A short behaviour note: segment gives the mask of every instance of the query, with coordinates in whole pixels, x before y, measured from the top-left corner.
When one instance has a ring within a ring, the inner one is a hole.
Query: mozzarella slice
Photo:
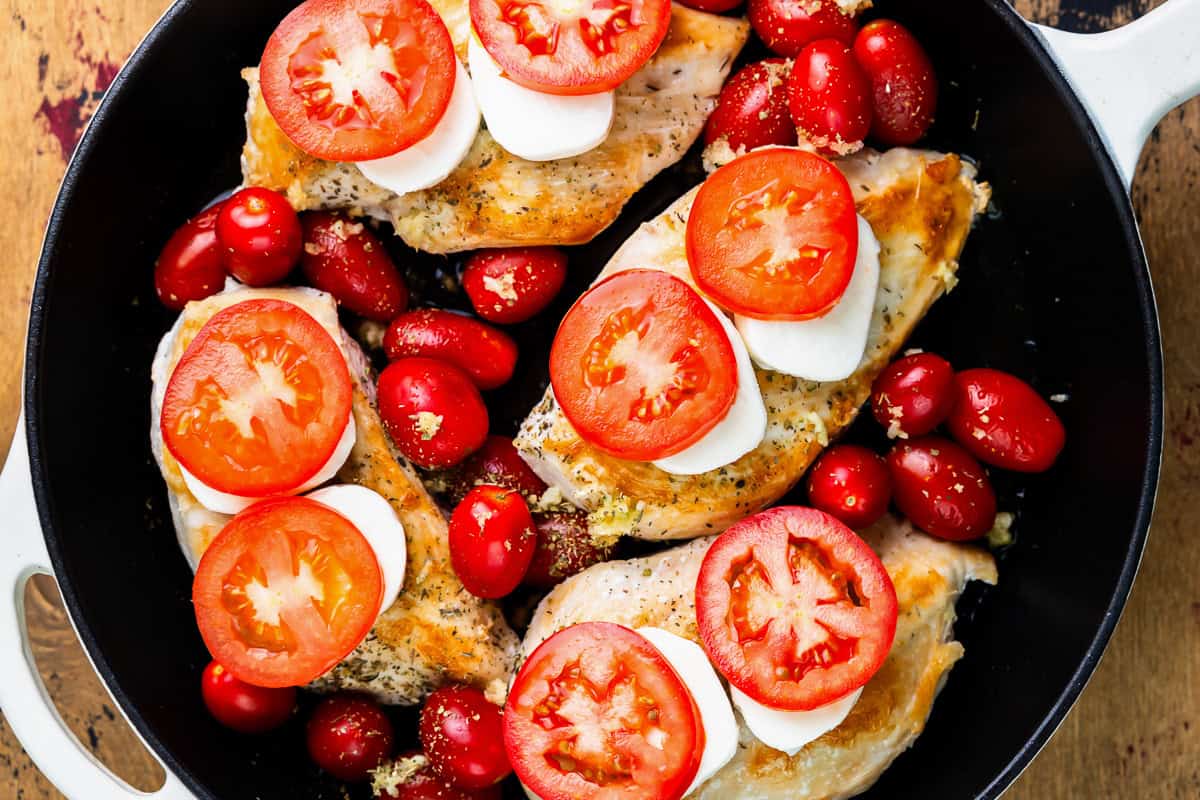
[[[369,181],[399,194],[405,194],[434,186],[448,177],[469,152],[479,132],[480,114],[470,76],[460,61],[456,61],[455,85],[448,105],[442,117],[429,135],[403,151],[381,159],[356,162],[358,168]]]
[[[756,738],[768,746],[792,756],[805,746],[841,724],[848,715],[862,694],[861,688],[831,703],[809,711],[795,711],[775,709],[757,702],[735,687],[731,686],[731,697],[747,726]]]
[[[846,379],[857,369],[865,350],[879,283],[879,244],[866,220],[859,216],[858,220],[859,244],[853,275],[845,293],[831,311],[819,318],[800,321],[772,321],[735,316],[735,325],[755,362],[766,369],[814,381],[834,381]]]
[[[751,359],[746,347],[734,326],[719,308],[706,301],[724,328],[733,348],[737,365],[738,385],[734,403],[722,420],[699,441],[679,453],[653,462],[655,466],[669,473],[680,475],[699,475],[732,463],[758,446],[766,434],[767,414]]]
[[[578,155],[593,149],[606,139],[614,119],[615,91],[577,96],[563,96],[535,91],[509,80],[473,33],[468,44],[468,58],[477,99],[489,132],[499,145],[511,154],[530,161],[546,161]]]
[[[312,492],[308,497],[335,510],[352,523],[363,535],[374,551],[384,578],[384,589],[380,613],[389,608],[395,601],[404,583],[407,555],[407,542],[403,525],[387,500],[377,493],[364,487],[355,485],[334,485]]]
[[[240,496],[213,489],[179,463],[180,470],[186,486],[191,493],[200,504],[211,511],[231,515],[236,514],[265,498]],[[301,494],[331,480],[341,468],[349,456],[356,442],[356,427],[351,414],[348,420],[341,437],[333,453],[322,468],[310,479],[290,492],[280,493],[290,495]]]

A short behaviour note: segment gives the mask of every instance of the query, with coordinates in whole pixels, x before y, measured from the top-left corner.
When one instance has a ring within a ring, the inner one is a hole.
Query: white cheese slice
[[[747,726],[756,738],[768,746],[792,756],[798,752],[807,744],[817,739],[843,722],[862,694],[861,688],[831,703],[809,711],[782,710],[766,706],[752,699],[736,687],[730,686],[731,697]]]

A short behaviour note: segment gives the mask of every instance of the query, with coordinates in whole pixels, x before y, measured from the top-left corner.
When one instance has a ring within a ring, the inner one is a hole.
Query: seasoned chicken
[[[432,188],[399,196],[368,181],[355,166],[317,160],[296,149],[278,127],[263,102],[256,68],[242,72],[249,86],[247,121],[248,136],[242,159],[245,182],[284,191],[296,209],[341,208],[391,222],[400,236],[414,248],[440,254],[484,247],[586,243],[613,222],[628,199],[658,172],[678,161],[699,136],[733,62],[748,38],[749,26],[743,19],[718,16],[675,5],[668,36],[652,60],[617,90],[615,120],[606,142],[581,156],[546,162],[528,162],[507,153],[482,129],[467,157],[445,181]],[[464,63],[470,28],[467,0],[434,0]]]
[[[168,488],[169,502],[181,547],[193,570],[210,543],[231,517],[205,510],[187,489],[177,462],[162,445],[158,422],[169,376],[189,343],[208,319],[220,310],[247,299],[267,297],[289,301],[307,311],[342,345],[356,384],[353,411],[357,440],[351,455],[337,477],[337,482],[361,484],[388,499],[404,526],[408,550],[405,585],[395,603],[381,615],[369,636],[349,657],[310,687],[320,691],[349,690],[368,692],[387,704],[415,704],[444,682],[468,682],[497,693],[503,691],[517,654],[518,640],[495,605],[467,593],[452,568],[449,557],[446,520],[409,465],[391,446],[373,406],[374,389],[365,357],[356,343],[340,329],[335,304],[329,295],[310,289],[237,289],[189,304],[176,325],[161,342],[153,367],[151,445]]]
[[[835,800],[863,793],[922,732],[935,698],[949,672],[965,651],[952,637],[956,600],[968,580],[997,581],[995,564],[986,551],[936,540],[890,516],[861,534],[880,556],[895,584],[900,610],[893,648],[879,672],[872,679],[844,723],[790,757],[757,741],[739,718],[739,747],[734,759],[692,795],[699,800]],[[545,598],[536,612],[522,647],[525,655],[557,630],[583,621],[610,621],[631,627],[656,626],[698,642],[694,603],[695,578],[712,539],[707,537],[650,557],[597,565],[563,583]]]
[[[699,476],[673,476],[647,463],[626,461],[601,452],[582,441],[560,410],[550,390],[523,423],[516,445],[536,472],[578,506],[591,512],[591,530],[602,539],[627,534],[646,539],[688,538],[718,531],[779,499],[798,480],[828,441],[851,423],[866,400],[874,377],[896,354],[933,302],[954,285],[958,259],[975,216],[985,208],[989,194],[987,185],[975,183],[975,169],[954,156],[898,148],[884,154],[865,152],[838,162],[854,192],[859,212],[870,224],[881,245],[880,283],[865,353],[856,372],[845,381],[818,383],[760,369],[756,372],[770,420],[763,443],[733,464]],[[631,268],[662,268],[691,283],[685,250],[686,221],[696,192],[695,188],[633,234],[610,260],[600,277]]]

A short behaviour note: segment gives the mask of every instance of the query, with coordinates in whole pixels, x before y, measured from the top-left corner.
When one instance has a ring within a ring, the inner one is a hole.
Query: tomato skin
[[[319,767],[340,780],[354,782],[366,780],[372,770],[385,761],[392,753],[394,738],[393,726],[378,704],[368,698],[352,694],[338,694],[323,699],[315,709],[307,725],[307,746],[311,758]]]
[[[610,548],[599,546],[590,534],[586,514],[582,512],[552,512],[534,515],[537,538],[536,548],[524,580],[525,585],[541,589],[549,589],[571,576],[607,559]]]
[[[449,543],[452,566],[467,590],[478,597],[492,599],[506,596],[516,588],[524,577],[534,553],[536,538],[532,519],[524,498],[516,491],[493,485],[481,485],[472,489],[454,511],[449,524]]]
[[[513,772],[504,747],[501,708],[487,700],[483,692],[471,686],[457,685],[441,688],[429,696],[420,716],[419,733],[424,751],[436,773],[458,788],[476,790],[492,787]]]
[[[835,39],[848,46],[853,42],[858,26],[855,17],[842,13],[834,0],[816,0],[817,10],[813,12],[814,0],[749,0],[749,19],[754,29],[771,50],[780,56],[795,57],[807,44],[820,39]]]
[[[518,492],[527,499],[540,496],[548,487],[521,457],[510,438],[498,435],[489,435],[482,446],[457,468],[449,483],[448,494],[453,503],[458,504],[473,487],[483,484],[495,485]]]
[[[224,204],[217,204],[200,212],[175,231],[162,250],[155,264],[154,275],[156,292],[160,300],[166,307],[181,312],[188,302],[203,299],[222,290],[226,278],[225,255],[215,233],[216,221]]]
[[[291,716],[296,704],[296,691],[295,687],[265,688],[246,683],[240,680],[216,661],[212,661],[203,672],[201,682],[202,697],[210,713],[224,726],[242,733],[252,734],[263,733],[283,725]]]
[[[298,216],[284,197],[278,193],[261,187],[248,187],[237,192],[225,202],[218,216],[216,227],[217,236],[225,252],[225,259],[230,273],[244,284],[255,287],[269,286],[284,279],[298,263],[303,245],[303,235]]]
[[[479,250],[470,256],[465,264],[462,280],[463,287],[480,317],[496,324],[514,324],[526,321],[542,311],[557,296],[567,277],[567,256],[561,249],[545,246]]]
[[[865,448],[854,445],[837,445],[821,455],[810,470],[808,477],[808,494],[810,503],[816,508],[833,516],[852,528],[865,528],[878,520],[886,513],[891,497],[891,480],[885,461],[877,454]]]
[[[785,59],[773,58],[746,66],[729,79],[721,91],[717,105],[705,128],[704,140],[706,145],[723,138],[734,151],[749,150],[771,145],[792,146],[797,145],[797,137],[788,106],[785,84],[791,68]]]
[[[517,344],[507,334],[479,321],[461,314],[438,309],[422,309],[404,313],[393,320],[384,337],[384,347],[389,359],[396,360],[416,356],[442,360],[459,368],[468,374],[479,389],[488,390],[497,388],[511,380],[518,354]]]
[[[986,472],[967,451],[949,440],[934,435],[921,438],[897,442],[887,457],[896,506],[919,528],[932,535],[951,541],[966,541],[983,536],[993,527],[996,515],[996,498]]]
[[[832,39],[822,39],[807,45],[796,58],[788,84],[789,108],[794,122],[802,138],[807,138],[823,152],[846,154],[860,149],[871,128],[872,118],[872,90],[870,80],[855,59],[851,50],[840,42]]]
[[[343,216],[324,212],[308,212],[301,217],[303,232],[303,252],[301,256],[301,267],[306,278],[312,286],[333,295],[340,305],[361,316],[381,322],[388,322],[407,307],[409,293],[405,283],[383,245],[361,222],[355,222]]]
[[[398,448],[413,462],[427,468],[448,467],[459,463],[483,444],[488,432],[488,413],[478,389],[466,373],[451,364],[427,358],[405,358],[390,364],[380,375],[377,388],[379,412],[389,434]]]
[[[905,146],[913,144],[923,137],[933,121],[937,105],[938,83],[931,61],[916,38],[899,23],[889,20],[876,20],[863,27],[854,41],[854,54],[871,81],[873,106],[872,136],[888,146]]]
[[[954,404],[946,425],[952,436],[974,456],[985,463],[1013,471],[1034,473],[1046,471],[1054,464],[1065,443],[1065,429],[1060,419],[1047,402],[1028,384],[1013,375],[993,369],[979,368],[959,372],[954,378]]]
[[[914,353],[893,362],[880,373],[873,384],[871,398],[872,413],[879,424],[887,430],[889,438],[922,436],[931,432],[948,417],[954,404],[954,370],[948,361],[932,353]]]
[[[468,789],[457,787],[436,772],[425,755],[413,751],[397,757],[396,763],[420,759],[420,765],[401,783],[391,790],[385,788],[379,796],[380,800],[502,800],[502,790],[498,784],[482,789]]]

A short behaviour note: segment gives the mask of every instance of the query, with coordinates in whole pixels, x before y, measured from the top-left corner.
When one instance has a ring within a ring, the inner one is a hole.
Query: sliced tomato
[[[897,600],[890,576],[869,546],[850,529],[826,513],[809,508],[776,507],[747,518],[725,531],[707,552],[697,580],[696,599],[699,633],[715,666],[734,685],[759,702],[779,709],[810,710],[838,699],[864,685],[877,672],[891,648],[897,620]]]
[[[697,194],[687,224],[687,257],[696,283],[703,292],[727,310],[753,318],[799,320],[820,316],[832,309],[849,285],[857,255],[858,231],[853,195],[845,178],[828,160],[808,152],[781,147],[754,151],[731,162],[710,175]]]
[[[561,95],[578,95],[602,92],[616,88],[649,60],[668,33],[672,4],[667,0],[470,0],[471,20],[482,44],[511,80],[534,90]]]
[[[380,567],[370,544],[353,524],[331,508],[303,496],[265,500],[234,517],[208,547],[198,567],[193,586],[193,598],[200,634],[213,657],[241,680],[258,687],[303,686],[331,669],[361,642],[374,623],[382,601],[383,581]]]
[[[162,437],[172,455],[192,474],[216,490],[247,497],[263,497],[296,489],[326,465],[349,423],[353,388],[344,356],[328,332],[304,310],[283,300],[257,299],[238,303],[215,314],[190,343],[172,374],[165,393],[161,422]]]
[[[550,374],[555,397],[577,432],[594,446],[624,459],[649,461],[675,454],[697,441],[724,417],[734,401],[737,387],[737,368],[731,343],[715,313],[690,286],[664,271],[632,270],[614,275],[590,288],[564,317],[551,349]]]
[[[591,622],[568,627],[543,642],[524,663],[509,694],[504,715],[504,740],[512,765],[523,784],[545,800],[678,800],[696,776],[706,739],[696,703],[674,669],[648,640],[628,628],[611,623]]]
[[[307,0],[288,14],[273,33],[263,53],[260,76],[264,99],[275,121],[296,146],[315,157],[335,161],[355,161],[382,158],[405,149],[429,135],[446,110],[455,84],[456,57],[450,36],[438,13],[424,0]]]

